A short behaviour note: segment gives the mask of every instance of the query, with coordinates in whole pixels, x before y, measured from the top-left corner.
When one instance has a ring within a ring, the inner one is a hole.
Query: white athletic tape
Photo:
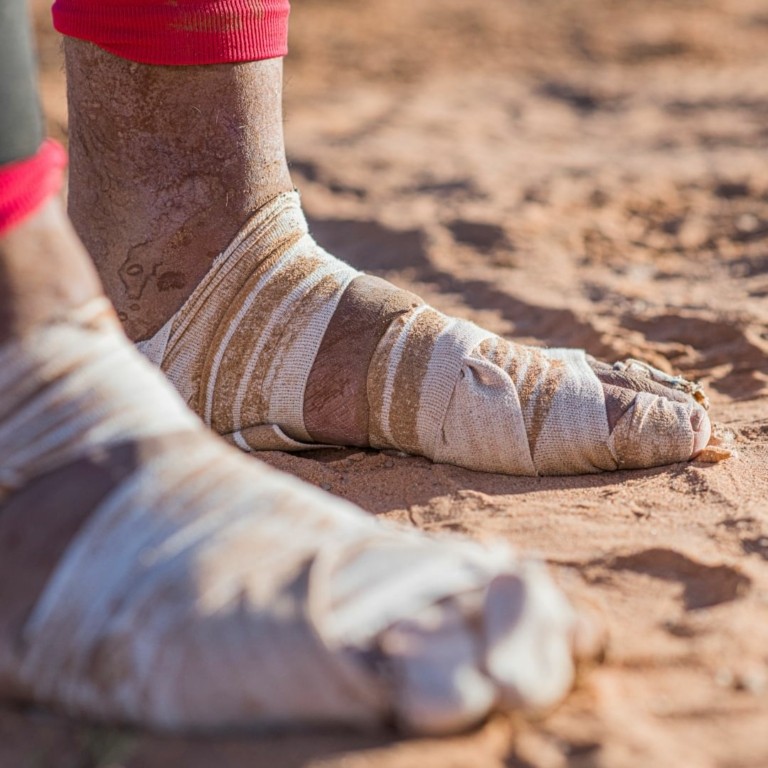
[[[581,350],[540,350],[503,340],[469,322],[449,317],[421,304],[394,319],[378,343],[367,374],[370,444],[374,447],[396,449],[476,470],[521,475],[583,474],[631,466],[650,466],[688,459],[693,448],[692,403],[657,403],[640,396],[611,439],[602,386]],[[313,441],[304,424],[303,404],[307,380],[322,340],[344,291],[359,273],[323,251],[309,236],[296,193],[287,193],[258,211],[219,258],[185,305],[154,338],[138,346],[163,369],[187,402],[211,427],[244,450],[306,450]]]
[[[393,716],[408,730],[434,733],[460,729],[483,717],[502,698],[523,706],[552,702],[568,691],[573,675],[570,648],[573,613],[543,572],[517,560],[508,549],[449,538],[435,539],[370,518],[351,505],[242,456],[209,436],[163,380],[107,321],[83,326],[60,323],[0,348],[0,475],[15,488],[40,472],[109,446],[165,434],[176,434],[179,446],[140,464],[108,493],[70,544],[27,621],[11,657],[0,657],[0,675],[36,700],[99,719],[125,721],[169,729],[253,727],[278,723],[340,723],[374,726]],[[507,658],[506,647],[514,654],[525,648],[526,658]]]
[[[302,408],[307,377],[324,334],[344,290],[359,273],[321,250],[306,232],[306,225],[293,193],[280,196],[251,219],[224,253],[217,258],[210,271],[180,311],[151,339],[138,345],[139,350],[160,366],[185,399],[210,427],[246,450],[273,450],[278,442],[283,450],[305,450],[313,444],[304,424]]]
[[[107,446],[119,440],[128,431],[137,438],[190,429],[200,423],[165,385],[155,368],[147,364],[130,346],[112,318],[104,316],[104,302],[96,301],[78,313],[78,323],[60,322],[0,347],[0,486],[9,491],[22,485],[29,478],[85,455],[90,450]],[[144,391],[156,393],[145,401],[136,395]],[[132,372],[130,378],[123,375],[126,368]],[[88,320],[88,309],[94,318]]]

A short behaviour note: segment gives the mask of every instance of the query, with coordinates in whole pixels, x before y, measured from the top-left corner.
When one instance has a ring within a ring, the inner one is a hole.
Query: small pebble
[[[760,227],[760,220],[753,214],[743,214],[738,219],[736,223],[737,228],[740,232],[749,233],[754,232]]]
[[[712,445],[707,445],[696,458],[697,461],[708,463],[716,463],[737,456],[736,452],[734,450],[720,446]]]
[[[756,667],[742,672],[737,675],[734,681],[734,686],[737,690],[741,690],[756,695],[763,693],[768,686],[768,673],[763,667]]]

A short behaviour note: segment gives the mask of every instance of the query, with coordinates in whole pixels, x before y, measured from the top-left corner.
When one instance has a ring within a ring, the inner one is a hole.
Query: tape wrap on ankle
[[[243,450],[305,450],[316,446],[302,419],[305,384],[322,339],[345,288],[360,273],[324,252],[310,237],[295,193],[281,195],[255,214],[216,262],[185,304],[154,337],[136,345],[151,361],[160,366],[188,404],[213,429]]]
[[[53,324],[0,347],[0,497],[21,487],[31,478],[87,455],[89,451],[120,443],[129,430],[133,437],[148,437],[193,429],[199,422],[177,399],[154,370],[127,344],[114,319],[108,315],[112,310],[106,299],[93,301],[81,309],[76,318]],[[61,403],[67,403],[66,418],[53,416]],[[136,399],[139,392],[153,392],[153,397],[146,402]]]
[[[460,730],[482,719],[499,700],[515,706],[548,706],[566,692],[574,676],[570,649],[574,613],[540,567],[519,561],[505,546],[440,538],[382,523],[349,504],[231,450],[207,433],[157,372],[137,355],[117,327],[105,298],[0,348],[0,499],[55,467],[66,469],[80,457],[103,456],[110,445],[132,446],[135,460],[113,475],[113,483],[71,540],[13,643],[0,644],[0,679],[31,700],[91,717],[172,729],[251,727],[276,723],[341,723],[371,726],[393,718],[411,731],[437,733]],[[169,437],[159,452],[146,451],[144,438]]]
[[[690,414],[694,404],[637,397],[612,439],[603,389],[583,350],[543,350],[514,343],[409,299],[383,330],[362,373],[369,446],[391,448],[480,471],[525,475],[580,474],[618,469],[622,466],[655,466],[689,458],[693,441]],[[302,450],[317,446],[305,422],[305,397],[315,361],[348,288],[360,273],[322,250],[309,235],[296,193],[285,193],[257,211],[215,263],[190,298],[157,335],[138,347],[167,374],[189,405],[215,430],[245,450]],[[361,339],[350,319],[349,350]],[[361,335],[371,329],[362,320]]]
[[[56,0],[53,7],[54,27],[63,34],[91,42],[113,54],[135,62],[156,65],[201,65],[253,61],[285,56],[287,51],[289,0],[182,0],[172,3],[163,3],[153,0]]]

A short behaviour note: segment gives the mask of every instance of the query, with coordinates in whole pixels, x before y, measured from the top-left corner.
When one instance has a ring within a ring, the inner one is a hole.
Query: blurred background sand
[[[442,308],[535,344],[581,346],[606,360],[635,356],[706,382],[714,420],[734,433],[740,457],[715,465],[693,463],[646,471],[571,479],[519,479],[474,473],[417,459],[364,451],[338,451],[263,458],[386,517],[428,529],[504,538],[547,559],[568,594],[601,610],[612,634],[605,665],[586,671],[572,697],[555,712],[534,722],[500,716],[473,734],[441,741],[310,733],[187,741],[87,726],[37,711],[0,709],[0,767],[60,768],[253,767],[391,768],[471,766],[730,767],[768,766],[768,7],[763,0],[419,0],[295,0],[286,86],[286,128],[292,169],[318,239],[344,259],[420,293]],[[66,140],[66,107],[58,39],[51,29],[47,0],[35,0],[43,99],[51,133]]]

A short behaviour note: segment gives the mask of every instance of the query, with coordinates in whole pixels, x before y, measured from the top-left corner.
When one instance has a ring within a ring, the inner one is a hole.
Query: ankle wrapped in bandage
[[[70,312],[67,321],[53,323],[0,348],[0,501],[33,478],[79,458],[122,442],[128,432],[133,439],[195,428],[198,421],[165,387],[156,370],[143,362],[127,344],[108,301],[104,298],[94,300],[76,312]],[[153,391],[150,401],[137,398],[136,392]]]
[[[63,170],[66,165],[66,153],[59,143],[49,139],[45,141],[35,155],[27,159],[5,165],[0,167],[0,236],[30,216],[48,199],[60,191],[63,177]]]
[[[187,403],[210,427],[244,450],[305,450],[316,446],[303,420],[303,402],[308,373],[337,305],[348,285],[359,273],[320,249],[309,235],[296,194],[282,195],[259,211],[218,258],[188,301],[151,340],[139,343],[138,348],[165,372]],[[258,251],[264,258],[253,258]]]
[[[574,671],[570,647],[575,615],[540,565],[518,560],[507,547],[425,535],[378,521],[347,503],[227,448],[203,429],[163,379],[125,340],[102,300],[0,347],[0,517],[16,494],[53,469],[65,470],[82,457],[100,458],[113,482],[76,532],[11,644],[0,642],[0,680],[19,696],[94,718],[172,729],[252,727],[277,723],[340,723],[372,726],[394,720],[409,731],[443,734],[481,721],[495,705],[547,707],[568,691]],[[106,463],[110,448],[127,445],[133,458],[119,466]],[[165,438],[165,450],[149,450],[147,440]]]
[[[253,61],[284,56],[287,52],[289,0],[182,0],[170,4],[150,0],[56,0],[53,6],[54,27],[63,34],[91,42],[111,53],[134,62],[157,65],[201,65]]]
[[[337,358],[351,367],[361,364],[356,351],[371,344],[371,354],[362,361],[362,396],[365,400],[363,429],[366,440],[335,440],[333,430],[309,428],[305,420],[306,406],[336,397],[335,411],[344,408],[344,386],[309,386],[317,356],[328,334],[344,345],[344,336],[334,324],[337,311],[365,277],[323,251],[309,236],[296,193],[282,195],[256,213],[214,265],[182,309],[151,339],[138,347],[164,370],[188,403],[209,426],[245,450],[302,450],[324,441],[392,448],[477,470],[522,475],[580,474],[629,467],[652,466],[689,459],[695,442],[690,416],[697,405],[639,393],[612,430],[609,425],[603,388],[582,350],[541,350],[512,343],[463,320],[451,318],[416,300],[391,301],[385,324],[376,327],[362,299],[347,319],[347,355]],[[390,295],[404,293],[389,284]],[[378,303],[386,292],[376,287]]]

